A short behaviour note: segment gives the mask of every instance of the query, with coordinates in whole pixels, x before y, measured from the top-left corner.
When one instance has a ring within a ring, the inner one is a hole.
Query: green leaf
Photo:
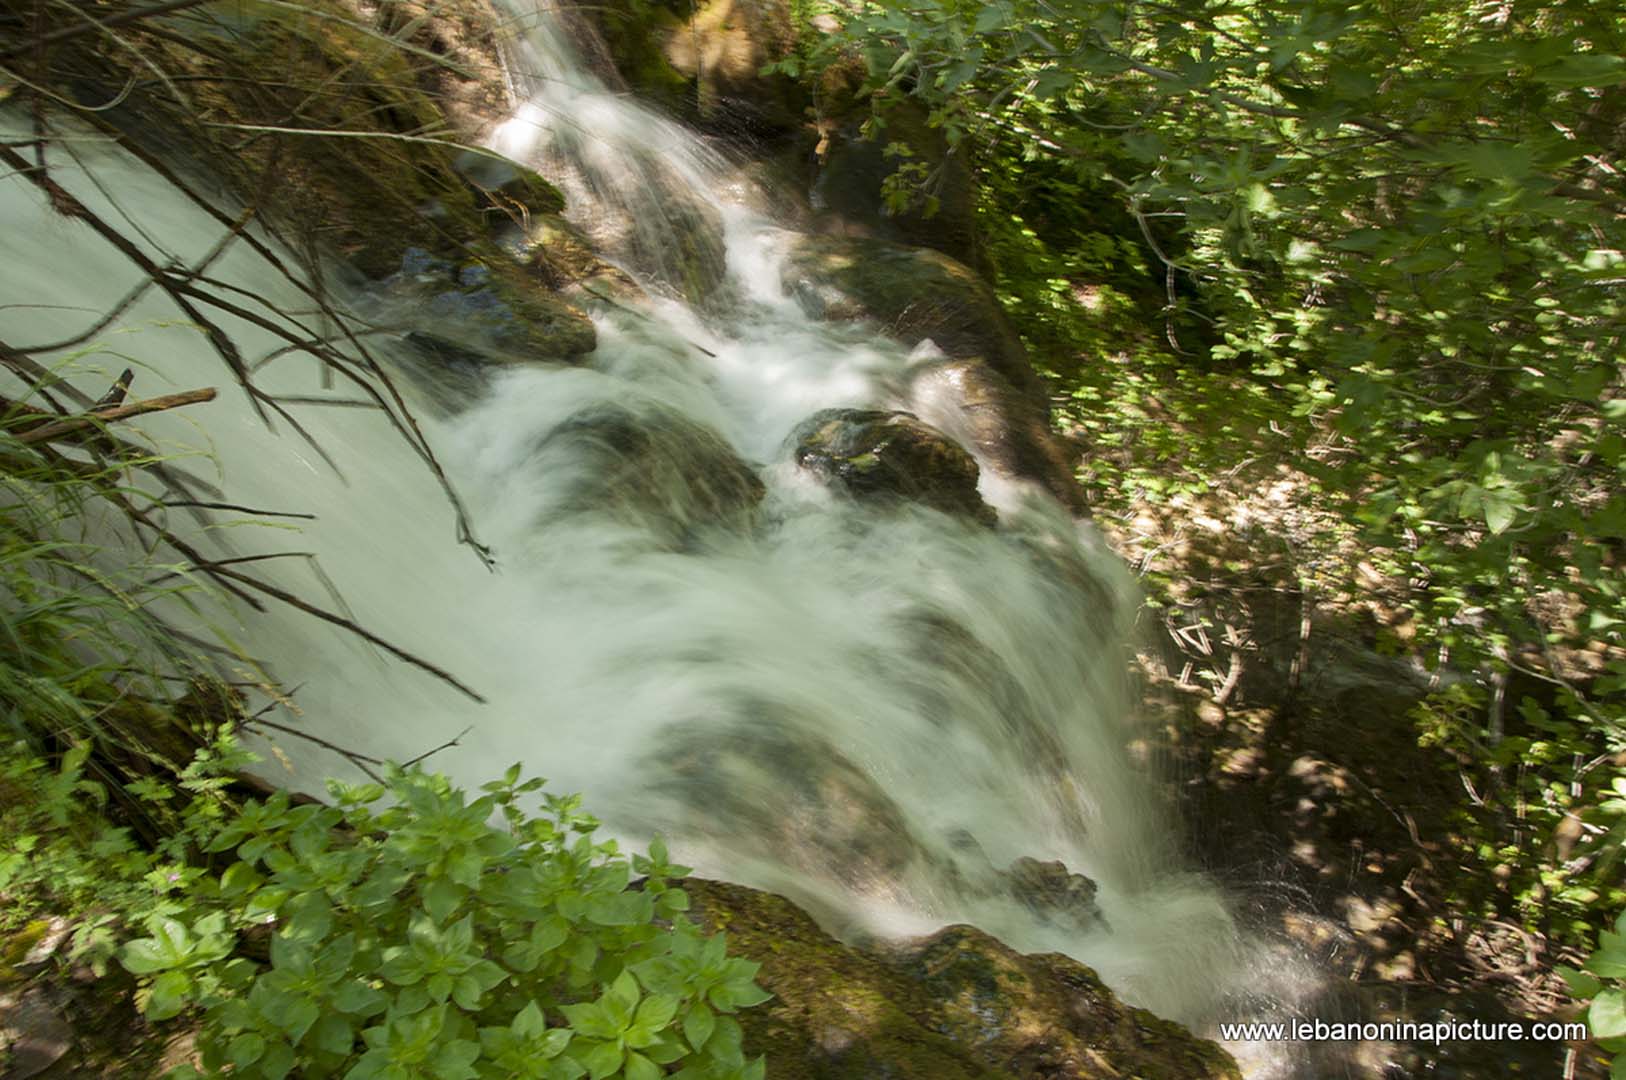
[[[339,1015],[328,1013],[320,1018],[311,1030],[310,1037],[311,1044],[321,1051],[339,1056],[344,1056],[350,1053],[354,1045],[356,1032],[350,1021]]]
[[[636,1052],[629,1052],[626,1059],[624,1075],[625,1080],[660,1080],[662,1072],[651,1060]]]
[[[1009,19],[1009,12],[1005,4],[997,2],[984,4],[979,10],[974,23],[975,33],[986,34],[1005,27]]]
[[[1594,998],[1604,988],[1601,980],[1594,976],[1564,965],[1557,965],[1554,970],[1566,983],[1573,997],[1584,1000]]]
[[[1588,1011],[1588,1019],[1592,1037],[1598,1039],[1626,1036],[1626,991],[1613,987],[1605,990],[1594,999]]]
[[[1505,489],[1486,489],[1483,494],[1481,507],[1485,522],[1493,535],[1499,535],[1511,525],[1515,517],[1518,504],[1516,495]]]
[[[158,943],[152,939],[136,939],[126,944],[120,954],[120,960],[127,970],[136,975],[146,975],[165,970],[173,965],[162,951]]]
[[[163,1020],[178,1015],[190,1004],[193,985],[190,976],[183,971],[172,970],[163,973],[154,980],[147,998],[144,1014],[151,1020]]]
[[[423,897],[425,908],[436,923],[445,923],[455,912],[467,894],[467,890],[462,886],[446,879],[436,879],[424,888]]]
[[[566,1018],[573,1030],[584,1036],[597,1039],[612,1039],[618,1037],[623,1029],[622,1025],[614,1021],[598,1003],[577,1003],[561,1006],[560,1010]]]
[[[226,1053],[228,1059],[237,1069],[241,1070],[259,1060],[266,1051],[266,1040],[260,1035],[253,1032],[245,1032],[235,1037],[228,1045]]]
[[[696,1003],[687,1013],[683,1022],[684,1037],[695,1051],[701,1051],[715,1028],[715,1016],[704,1003]]]
[[[1608,978],[1626,978],[1626,947],[1617,942],[1609,947],[1601,948],[1587,959],[1584,966],[1586,970],[1597,976]]]
[[[1072,88],[1075,82],[1075,76],[1068,70],[1058,67],[1045,68],[1036,78],[1032,93],[1041,100],[1048,100],[1059,95]]]
[[[1586,53],[1570,55],[1536,69],[1531,75],[1535,81],[1559,87],[1605,87],[1626,81],[1626,60],[1614,55]]]
[[[613,1074],[621,1068],[624,1057],[623,1048],[616,1042],[602,1042],[580,1058],[582,1065],[587,1069],[590,1080],[600,1080]]]

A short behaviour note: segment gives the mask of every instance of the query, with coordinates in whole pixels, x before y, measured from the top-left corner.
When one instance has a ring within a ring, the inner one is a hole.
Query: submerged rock
[[[1140,1077],[1146,1080],[1239,1080],[1240,1073],[1224,1049],[1148,1012],[1123,1005],[1089,968],[1059,954],[1022,955],[971,926],[952,926],[924,939],[865,950],[835,941],[788,899],[736,885],[689,878],[681,883],[695,904],[691,914],[708,929],[727,931],[730,951],[763,964],[756,980],[775,998],[740,1015],[748,1054],[766,1053],[769,1077],[775,1080],[967,1080]]]
[[[824,410],[804,421],[793,434],[795,462],[858,498],[904,499],[948,513],[965,515],[991,524],[997,516],[982,500],[977,490],[978,466],[969,453],[938,430],[929,426],[910,413],[837,408]]]
[[[1043,920],[1068,924],[1080,929],[1087,929],[1099,923],[1102,917],[1096,901],[1097,885],[1084,875],[1073,873],[1060,861],[1040,861],[1027,856],[1014,860],[1005,876],[1013,895]]]
[[[830,741],[785,722],[784,706],[769,702],[749,702],[744,719],[719,729],[679,726],[662,738],[658,757],[664,776],[655,783],[684,806],[705,806],[704,814],[684,827],[703,834],[714,831],[735,845],[747,837],[758,855],[803,874],[860,891],[893,887],[921,850],[901,808],[872,777]]]
[[[536,449],[551,474],[550,483],[564,492],[548,508],[549,514],[598,513],[648,529],[658,543],[678,550],[688,545],[700,529],[715,528],[749,531],[766,488],[755,472],[719,434],[673,409],[654,404],[624,405],[601,402],[578,412],[546,434]],[[565,477],[575,477],[575,483],[561,483]]]
[[[811,315],[833,321],[872,320],[880,325],[884,333],[910,346],[929,339],[950,358],[981,358],[1020,391],[1041,401],[1043,392],[1018,336],[1007,320],[991,288],[972,269],[937,251],[851,236],[808,236],[798,238],[786,258],[786,286]]]

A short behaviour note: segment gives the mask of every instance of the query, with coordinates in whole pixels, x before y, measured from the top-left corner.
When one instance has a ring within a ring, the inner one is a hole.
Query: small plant
[[[248,805],[208,836],[206,850],[237,856],[218,876],[206,874],[191,887],[192,909],[151,915],[147,936],[126,943],[119,956],[142,979],[141,1006],[153,1020],[201,1012],[200,1056],[206,1073],[279,1080],[291,1074],[359,1080],[552,1080],[760,1078],[764,1063],[744,1059],[736,1012],[768,998],[753,981],[758,964],[726,955],[723,935],[706,938],[682,914],[689,900],[668,881],[689,871],[669,863],[662,842],[628,861],[613,843],[592,840],[599,823],[580,809],[578,797],[547,796],[539,817],[520,810],[519,798],[542,787],[515,767],[472,801],[442,777],[398,768],[374,786],[331,785],[336,806],[294,806],[285,793]]]
[[[1615,920],[1614,930],[1601,932],[1598,947],[1587,959],[1583,971],[1561,965],[1557,969],[1575,997],[1589,1003],[1586,1016],[1590,1034],[1602,1049],[1614,1056],[1610,1073],[1611,1080],[1626,1080],[1626,1031],[1626,912]]]

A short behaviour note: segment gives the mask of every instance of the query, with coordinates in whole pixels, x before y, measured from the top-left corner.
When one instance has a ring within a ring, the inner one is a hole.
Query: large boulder
[[[621,77],[630,87],[660,103],[683,118],[715,131],[753,136],[786,132],[801,124],[812,97],[804,85],[782,74],[763,74],[763,68],[790,55],[796,39],[789,0],[708,0],[698,3],[671,0],[644,5],[642,11],[602,4],[587,9]]]
[[[992,523],[997,517],[978,494],[978,465],[969,452],[910,413],[838,408],[821,411],[802,423],[792,435],[796,463],[859,499],[912,501],[948,513]]]
[[[1025,349],[990,287],[972,269],[937,251],[853,236],[807,236],[796,239],[785,260],[785,286],[812,315],[835,321],[873,320],[890,336],[911,346],[929,338],[943,353],[952,358],[982,358],[1019,390],[1043,401],[1043,390],[1027,359]]]
[[[975,217],[974,177],[962,153],[951,149],[941,131],[927,123],[927,110],[915,101],[884,102],[842,120],[824,120],[817,168],[811,190],[812,203],[829,215],[827,228],[933,248],[965,264],[981,267],[983,259]],[[896,187],[902,206],[888,199],[888,189]]]
[[[689,878],[680,883],[693,901],[692,915],[707,929],[727,931],[730,951],[761,963],[757,981],[775,996],[770,1002],[740,1014],[748,1054],[766,1053],[769,1080],[1035,1080],[1140,1077],[1149,1080],[1240,1080],[1240,1072],[1223,1049],[1143,1010],[1124,1005],[1089,968],[1059,954],[1022,955],[971,926],[953,926],[924,939],[869,950],[844,945],[823,932],[808,915],[783,897],[729,884]]]
[[[1051,426],[1047,409],[1030,395],[1023,393],[981,357],[935,359],[917,366],[911,373],[909,396],[912,410],[975,450],[982,462],[999,476],[1035,481],[1075,514],[1084,511],[1083,493],[1074,478],[1072,464]]]

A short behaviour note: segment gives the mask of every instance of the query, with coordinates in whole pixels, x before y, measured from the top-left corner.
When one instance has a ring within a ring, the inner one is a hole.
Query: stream
[[[697,872],[785,893],[843,937],[911,935],[970,921],[1024,951],[1062,951],[1087,963],[1126,999],[1212,1035],[1217,1020],[1290,1011],[1315,983],[1302,963],[1244,932],[1222,890],[1181,863],[1177,821],[1160,794],[1125,670],[1138,600],[1131,576],[1094,532],[1033,485],[982,462],[980,494],[999,513],[997,527],[927,509],[845,499],[796,466],[790,440],[806,417],[833,406],[909,410],[951,435],[966,427],[961,404],[937,378],[941,353],[814,318],[784,268],[795,235],[763,210],[722,152],[592,75],[547,13],[530,11],[511,66],[516,109],[490,145],[560,184],[575,224],[648,291],[648,299],[597,311],[598,349],[578,366],[504,365],[453,389],[420,380],[415,402],[426,433],[496,563],[490,570],[459,537],[445,494],[380,412],[319,404],[356,396],[297,353],[271,359],[255,378],[270,391],[311,399],[296,415],[342,475],[282,423],[261,421],[201,336],[155,289],[85,347],[55,355],[92,396],[128,365],[143,396],[217,385],[216,403],[141,419],[140,431],[238,504],[314,515],[314,521],[234,518],[234,527],[174,525],[220,556],[285,549],[312,556],[260,563],[262,576],[301,596],[337,596],[356,621],[473,687],[483,704],[343,630],[281,605],[261,614],[217,600],[175,615],[231,633],[293,693],[283,722],[379,758],[410,759],[466,731],[428,763],[472,787],[519,760],[554,791],[580,791],[611,834],[641,846],[658,830]],[[0,179],[1,337],[19,348],[78,334],[142,279],[139,271],[82,225],[51,213],[33,186]],[[197,260],[225,230],[112,144],[86,135],[56,178],[104,217],[128,224],[157,262]],[[1020,860],[1058,861],[1097,887],[1090,912],[1037,909],[1009,871]],[[233,245],[209,272],[286,313],[310,304],[248,247]],[[263,766],[272,781],[312,790],[352,766],[317,745],[290,737]],[[701,302],[690,301],[673,251],[719,258],[720,281]],[[262,327],[220,316],[246,357],[264,358],[280,346]],[[390,307],[335,265],[330,274],[368,317],[387,321]],[[1291,1067],[1262,1048],[1231,1046],[1253,1077],[1288,1075]],[[762,482],[755,496],[725,482],[740,461]],[[378,347],[411,372],[405,344],[383,334]],[[26,117],[0,112],[8,137],[26,132]]]

